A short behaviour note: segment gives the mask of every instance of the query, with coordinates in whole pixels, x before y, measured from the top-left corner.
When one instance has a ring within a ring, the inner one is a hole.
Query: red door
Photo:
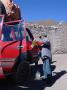
[[[0,58],[1,64],[4,70],[5,69],[7,68],[8,69],[12,68],[13,65],[15,60],[19,55],[19,51],[18,47],[20,42],[8,42],[10,43],[6,42],[7,43],[0,41],[0,55],[1,53]]]
[[[22,29],[19,29],[19,25],[6,25],[3,27],[2,34],[0,41],[0,59],[1,65],[4,71],[10,71],[12,67],[14,64],[15,59],[19,56],[19,49],[21,46],[20,47],[20,42],[23,41],[24,37],[24,29],[20,28]]]

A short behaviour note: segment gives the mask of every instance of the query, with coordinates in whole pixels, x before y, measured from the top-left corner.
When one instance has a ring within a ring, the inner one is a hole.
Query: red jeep
[[[4,23],[3,20],[4,22],[4,16],[2,15],[0,15],[0,78],[4,78],[8,75],[13,74],[15,76],[16,80],[20,82],[23,81],[27,80],[28,76],[29,76],[30,68],[29,64],[32,63],[37,63],[37,62],[39,58],[38,59],[39,48],[36,46],[32,47],[33,36],[28,28],[25,28],[24,23],[24,22],[20,20],[8,22]]]

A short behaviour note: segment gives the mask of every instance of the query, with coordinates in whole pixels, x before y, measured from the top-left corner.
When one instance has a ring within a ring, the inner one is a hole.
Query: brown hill
[[[37,21],[35,22],[29,22],[32,24],[45,25],[46,26],[57,25],[58,23],[58,22],[50,19],[48,20]]]

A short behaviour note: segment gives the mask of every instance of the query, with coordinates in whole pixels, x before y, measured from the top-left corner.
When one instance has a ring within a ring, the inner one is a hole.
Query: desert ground
[[[17,85],[11,80],[0,80],[0,90],[67,90],[67,54],[55,54],[57,55],[53,55],[53,59],[51,67],[52,67],[53,75],[52,82],[48,84],[45,83],[47,82],[40,80],[33,80],[35,79],[31,80],[24,85]],[[40,70],[42,67],[42,63],[43,62],[39,61],[39,66]],[[36,67],[32,67],[33,71],[36,70],[34,68]]]

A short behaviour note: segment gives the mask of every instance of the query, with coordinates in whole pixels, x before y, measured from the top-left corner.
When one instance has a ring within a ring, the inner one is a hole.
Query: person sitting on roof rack
[[[4,14],[5,15],[4,22],[14,21],[15,20],[21,20],[21,16],[20,9],[16,4],[14,4],[13,0],[0,0],[0,14]]]

